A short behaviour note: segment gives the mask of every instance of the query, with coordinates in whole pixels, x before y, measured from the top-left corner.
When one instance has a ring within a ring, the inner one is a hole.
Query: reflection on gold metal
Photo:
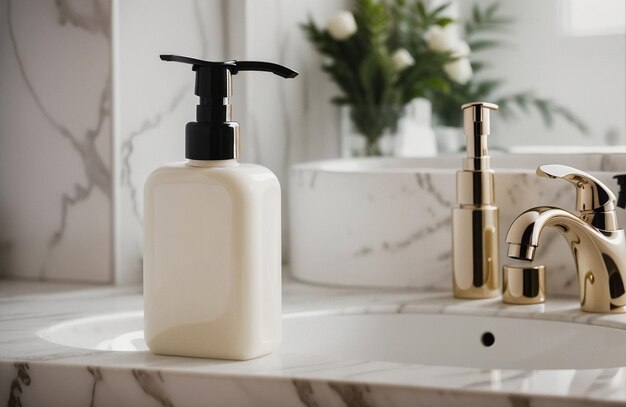
[[[546,227],[553,227],[567,240],[571,249],[577,269],[581,307],[584,311],[607,313],[626,313],[626,293],[625,289],[626,271],[626,239],[624,230],[618,229],[615,212],[615,197],[612,191],[592,176],[573,168],[560,165],[546,165],[538,168],[537,175],[552,178],[562,178],[572,183],[577,188],[577,208],[581,213],[577,216],[563,209],[548,206],[532,208],[521,214],[513,223],[508,232],[506,240],[509,244],[508,253],[509,257],[530,261],[533,260],[542,230]]]
[[[457,200],[460,207],[453,210],[452,217],[453,239],[453,290],[455,297],[472,299],[493,297],[499,295],[499,286],[498,209],[494,204],[494,172],[490,168],[490,160],[487,147],[487,138],[490,133],[490,110],[497,110],[498,106],[488,103],[477,102],[463,105],[464,129],[467,141],[467,156],[464,160],[463,170],[457,173]]]
[[[542,265],[532,267],[514,266],[503,266],[503,285],[502,289],[503,297],[503,302],[511,304],[536,304],[543,303],[546,297],[545,284],[545,267]]]

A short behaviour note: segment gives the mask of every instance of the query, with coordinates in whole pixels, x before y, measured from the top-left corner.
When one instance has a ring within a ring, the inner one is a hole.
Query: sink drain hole
[[[495,336],[490,332],[486,332],[482,334],[481,339],[481,343],[486,347],[491,347],[495,342]]]

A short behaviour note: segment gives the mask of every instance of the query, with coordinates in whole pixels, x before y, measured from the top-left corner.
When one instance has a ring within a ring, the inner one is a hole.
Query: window
[[[564,35],[576,37],[626,34],[626,0],[560,0],[561,28]]]

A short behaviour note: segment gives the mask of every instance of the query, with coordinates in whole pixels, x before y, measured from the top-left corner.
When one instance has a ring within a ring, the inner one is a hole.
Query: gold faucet
[[[605,313],[626,313],[626,293],[625,289],[626,271],[626,239],[624,230],[618,228],[615,210],[616,198],[609,188],[592,176],[574,168],[562,165],[544,165],[537,168],[537,175],[550,178],[563,178],[575,186],[577,193],[577,204],[578,215],[556,207],[542,206],[529,209],[516,218],[509,229],[506,240],[509,245],[508,250],[508,257],[529,261],[533,260],[542,230],[546,227],[553,227],[567,240],[575,260],[579,285],[580,302],[583,311]]]

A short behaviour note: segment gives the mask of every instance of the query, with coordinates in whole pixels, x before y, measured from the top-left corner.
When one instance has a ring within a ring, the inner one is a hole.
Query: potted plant
[[[333,98],[332,102],[341,106],[346,106],[355,129],[365,140],[364,155],[381,155],[380,141],[385,132],[394,130],[408,103],[421,96],[432,101],[434,115],[439,124],[458,126],[460,105],[472,100],[494,100],[494,92],[501,82],[493,80],[477,80],[474,74],[484,66],[474,59],[474,53],[499,44],[481,37],[485,31],[506,26],[510,20],[497,15],[497,5],[492,5],[483,10],[475,6],[471,19],[462,26],[455,20],[445,15],[447,4],[429,10],[422,0],[394,0],[389,2],[370,0],[356,0],[353,11],[341,11],[331,18],[322,29],[310,18],[302,27],[311,43],[324,58],[322,68],[339,87],[342,94]],[[547,124],[551,123],[553,115],[562,115],[582,131],[586,128],[570,111],[550,100],[537,97],[528,91],[496,99],[506,117],[512,116],[511,108],[514,104],[523,109],[533,106],[539,110]]]
[[[443,65],[452,59],[451,53],[435,51],[428,47],[425,35],[430,27],[448,25],[452,20],[441,15],[445,6],[428,11],[421,1],[415,2],[396,1],[392,3],[378,2],[371,0],[356,0],[354,12],[342,11],[331,18],[325,29],[319,28],[311,18],[303,27],[309,39],[318,51],[326,57],[322,67],[340,88],[342,95],[333,98],[333,103],[348,106],[353,125],[366,142],[365,155],[381,155],[379,141],[386,130],[394,129],[406,105],[416,97],[425,96],[430,90],[447,86]]]

